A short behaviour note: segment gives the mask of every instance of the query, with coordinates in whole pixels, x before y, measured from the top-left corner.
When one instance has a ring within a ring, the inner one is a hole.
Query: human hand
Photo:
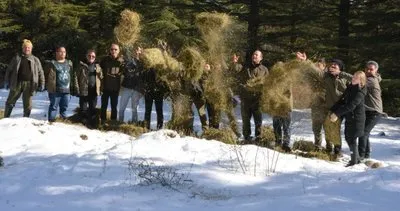
[[[338,120],[338,116],[334,113],[333,112],[330,116],[330,121],[332,122],[336,122]]]
[[[306,61],[307,60],[307,56],[305,52],[304,53],[300,52],[296,52],[296,58],[301,61]]]

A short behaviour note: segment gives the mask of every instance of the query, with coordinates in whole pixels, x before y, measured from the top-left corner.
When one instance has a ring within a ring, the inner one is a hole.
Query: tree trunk
[[[346,65],[348,65],[349,59],[349,47],[350,49],[349,42],[349,34],[350,4],[350,0],[340,0],[339,11],[339,31],[338,50],[338,54],[339,58],[343,60]]]
[[[259,0],[250,0],[249,7],[250,11],[247,22],[248,22],[248,48],[246,54],[247,61],[250,61],[251,56],[253,52],[258,46],[258,31],[260,24],[260,15]]]

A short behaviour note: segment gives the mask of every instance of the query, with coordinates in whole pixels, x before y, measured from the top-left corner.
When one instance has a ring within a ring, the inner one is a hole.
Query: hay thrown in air
[[[323,85],[321,76],[316,77],[318,72],[317,67],[312,62],[308,61],[292,60],[284,63],[280,62],[276,63],[271,69],[269,76],[266,79],[262,91],[262,111],[274,116],[286,116],[293,108],[309,108],[316,92],[314,87],[318,87],[320,90]],[[297,91],[292,92],[293,88]]]
[[[176,72],[178,72],[181,68],[181,66],[177,60],[171,56],[165,51],[162,50],[158,48],[147,48],[149,49],[144,49],[143,52],[142,57],[145,68],[149,69],[152,68],[156,69],[157,73],[164,74],[166,74],[171,71]]]
[[[119,22],[117,26],[114,28],[114,32],[115,36],[119,43],[126,46],[130,46],[132,45],[139,39],[141,27],[140,26],[140,16],[139,14],[128,9],[124,9],[120,14],[121,17]]]
[[[232,129],[230,128],[214,129],[216,128],[207,128],[202,135],[202,138],[204,138],[208,140],[216,140],[222,142],[226,144],[236,144],[237,139],[236,135]]]
[[[188,80],[199,80],[203,74],[203,70],[206,64],[204,59],[200,52],[196,49],[192,47],[185,47],[180,53],[178,57],[178,59],[183,65],[183,77]]]
[[[173,96],[171,97],[172,103],[172,109],[171,120],[167,122],[166,127],[166,128],[182,132],[188,135],[193,133],[193,118],[190,101],[188,97],[185,95],[180,94],[180,95]]]
[[[213,32],[220,31],[224,30],[231,22],[231,20],[230,16],[224,13],[215,13],[203,12],[196,15],[196,26],[200,29],[201,33],[206,34]]]

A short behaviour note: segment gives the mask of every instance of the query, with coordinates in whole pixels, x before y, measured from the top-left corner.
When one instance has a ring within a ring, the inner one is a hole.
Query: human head
[[[370,76],[374,76],[376,75],[379,68],[379,66],[377,62],[373,61],[368,61],[366,64],[365,70],[365,74],[369,77]]]
[[[111,45],[110,50],[110,54],[113,59],[114,57],[114,59],[118,57],[120,52],[120,48],[118,44],[114,43],[112,44]]]
[[[337,59],[332,59],[330,62],[329,68],[328,70],[330,74],[331,72],[331,74],[336,76],[337,75],[342,71],[344,70],[344,64],[341,60]]]
[[[260,64],[262,59],[263,59],[263,55],[261,51],[260,50],[256,50],[256,52],[255,50],[252,56],[252,60],[253,64]]]
[[[90,62],[90,64],[94,63],[94,62],[96,58],[96,53],[94,49],[90,49],[87,51],[86,58],[89,64]]]
[[[357,83],[360,87],[364,87],[366,83],[366,74],[362,71],[359,71],[355,72],[352,78],[352,83],[353,85],[357,85]]]
[[[56,60],[65,60],[66,56],[66,48],[63,46],[58,46],[56,49]]]
[[[138,59],[142,53],[143,51],[142,47],[141,46],[137,46],[135,49],[134,54],[133,56]]]
[[[32,50],[33,46],[31,41],[27,39],[24,39],[22,43],[22,50],[23,54],[27,55],[31,55],[32,54]]]

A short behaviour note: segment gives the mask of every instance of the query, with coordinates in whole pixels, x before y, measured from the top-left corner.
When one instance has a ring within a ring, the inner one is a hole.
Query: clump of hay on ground
[[[292,149],[295,150],[299,150],[304,152],[308,152],[315,151],[316,148],[313,142],[304,140],[298,140],[293,143],[293,145]]]
[[[178,57],[178,59],[183,65],[183,76],[185,79],[192,80],[199,80],[203,74],[203,70],[206,64],[204,59],[200,52],[196,49],[192,47],[185,47],[180,53]]]
[[[237,139],[236,135],[232,129],[228,128],[218,129],[212,128],[208,128],[203,132],[202,137],[203,138],[210,140],[215,140],[228,144],[236,144]]]
[[[275,135],[272,127],[270,126],[262,126],[261,129],[261,133],[259,137],[259,145],[265,147],[273,149],[275,145]]]
[[[4,118],[4,110],[0,110],[0,119]]]
[[[126,46],[130,46],[136,42],[139,39],[141,27],[140,26],[140,16],[139,14],[128,9],[124,9],[120,14],[121,17],[118,25],[114,28],[114,32],[115,36],[119,43]]]
[[[109,120],[111,121],[108,121],[104,124],[100,126],[100,130],[110,131],[112,131],[110,130],[119,132],[135,137],[137,137],[149,131],[144,127],[142,125],[136,124],[128,124],[124,122],[119,121],[115,121]]]

